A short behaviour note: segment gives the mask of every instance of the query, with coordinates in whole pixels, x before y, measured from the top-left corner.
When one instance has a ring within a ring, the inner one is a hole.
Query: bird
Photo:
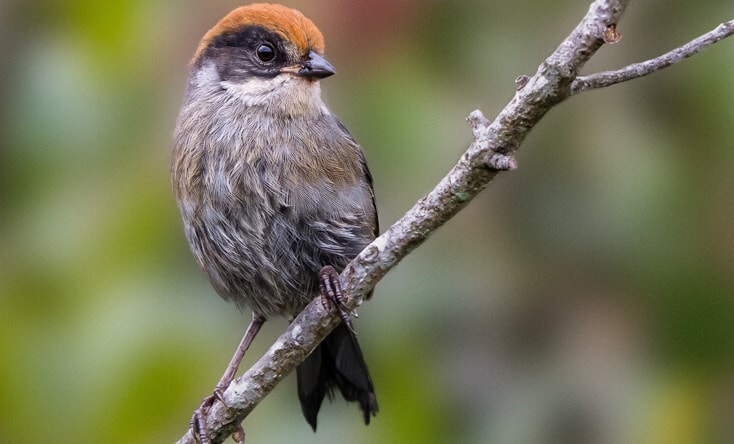
[[[255,3],[232,10],[203,36],[191,61],[183,100],[174,131],[171,167],[171,180],[189,246],[198,265],[219,295],[242,312],[252,311],[253,318],[215,391],[196,409],[192,421],[194,433],[203,444],[209,441],[205,414],[232,381],[243,356],[265,320],[280,316],[291,320],[317,295],[331,302],[342,318],[339,324],[297,369],[298,396],[303,414],[315,433],[318,413],[325,397],[332,399],[337,389],[346,400],[358,403],[366,425],[379,411],[373,383],[344,304],[338,273],[377,236],[379,229],[372,177],[360,146],[321,99],[320,81],[337,72],[324,56],[324,37],[314,23],[298,11],[278,4]]]

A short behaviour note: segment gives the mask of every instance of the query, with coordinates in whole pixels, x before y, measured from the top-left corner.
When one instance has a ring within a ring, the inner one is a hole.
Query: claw
[[[204,399],[200,405],[194,412],[193,416],[190,423],[194,437],[201,444],[210,444],[208,433],[207,416],[210,409],[213,405],[215,401],[219,400],[219,396],[217,396],[216,391]]]
[[[345,298],[342,291],[339,275],[333,266],[327,265],[322,268],[319,272],[319,284],[323,307],[328,311],[332,306],[336,309],[345,325],[352,334],[356,336],[351,320],[351,312],[346,307],[345,302]]]
[[[245,434],[244,430],[241,425],[238,425],[232,434],[232,438],[238,443],[236,444],[245,444]]]

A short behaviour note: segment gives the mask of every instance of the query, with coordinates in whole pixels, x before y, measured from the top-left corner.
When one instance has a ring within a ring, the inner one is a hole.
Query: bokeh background
[[[653,76],[572,98],[549,112],[518,152],[519,170],[501,175],[469,206],[379,283],[374,299],[362,307],[356,326],[377,387],[381,414],[366,428],[356,408],[338,400],[322,409],[318,434],[313,434],[301,416],[292,377],[279,386],[245,422],[249,443],[313,442],[398,443],[734,443],[734,40],[724,41],[695,57]],[[170,136],[184,87],[187,63],[201,35],[239,2],[140,0],[117,2],[94,0],[39,1],[1,1],[0,9],[0,443],[172,443],[186,430],[192,410],[216,383],[250,318],[219,299],[198,271],[188,251],[168,181]],[[465,117],[477,107],[493,117],[512,96],[515,76],[531,73],[588,10],[586,1],[284,0],[313,19],[326,35],[327,55],[339,73],[322,84],[326,100],[364,147],[374,176],[383,230],[442,178],[471,140]],[[658,55],[733,17],[731,0],[650,0],[631,3],[620,26],[622,42],[602,48],[584,72],[613,68]],[[286,326],[284,319],[268,323],[243,365],[253,362]]]

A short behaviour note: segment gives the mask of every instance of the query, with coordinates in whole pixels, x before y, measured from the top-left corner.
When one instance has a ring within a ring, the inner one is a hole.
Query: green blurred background
[[[357,325],[382,408],[371,426],[363,427],[357,409],[340,400],[322,409],[318,434],[313,434],[301,416],[292,377],[279,386],[244,423],[249,443],[314,442],[399,443],[723,443],[734,439],[734,40],[724,41],[699,55],[653,76],[572,98],[548,114],[518,152],[519,170],[500,175],[482,195],[379,283],[374,300],[362,307]],[[173,443],[186,429],[192,411],[218,380],[250,317],[220,300],[197,270],[188,251],[168,181],[170,136],[184,87],[187,62],[203,32],[239,3],[231,1],[0,1],[0,418],[0,443]],[[476,107],[493,117],[512,96],[515,76],[531,73],[586,12],[588,1],[321,0],[286,3],[309,15],[325,33],[328,57],[339,73],[322,84],[326,100],[364,147],[373,173],[383,230],[442,178],[471,140],[464,118]],[[732,0],[632,2],[620,25],[621,43],[603,47],[584,72],[615,68],[660,54],[732,18]],[[268,323],[243,365],[253,362],[286,326],[284,319]]]

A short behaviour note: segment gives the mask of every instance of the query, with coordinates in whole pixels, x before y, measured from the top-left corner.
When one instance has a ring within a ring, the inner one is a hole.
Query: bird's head
[[[208,86],[226,90],[250,105],[265,105],[269,107],[283,107],[295,110],[304,106],[309,107],[321,105],[318,81],[335,73],[333,66],[324,58],[324,39],[318,28],[299,11],[281,5],[258,3],[238,8],[229,13],[204,35],[198,47],[190,66],[193,84],[202,87]]]

